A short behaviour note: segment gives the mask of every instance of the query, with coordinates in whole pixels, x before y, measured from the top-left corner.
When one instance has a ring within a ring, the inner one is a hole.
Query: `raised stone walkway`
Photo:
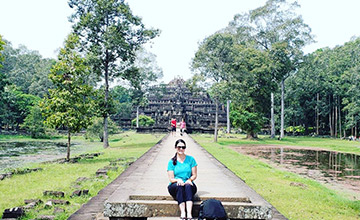
[[[227,212],[229,218],[234,219],[286,219],[272,206],[234,174],[213,157],[190,137],[187,135],[181,136],[178,134],[173,138],[170,134],[165,137],[134,163],[115,180],[101,191],[78,211],[72,215],[69,219],[108,219],[112,220],[133,218],[142,219],[151,218],[151,220],[160,219],[178,219],[179,213],[177,202],[172,199],[167,191],[168,179],[166,170],[168,161],[176,152],[174,146],[175,141],[180,138],[184,139],[187,144],[186,154],[194,156],[198,164],[198,177],[195,181],[198,188],[197,200],[194,205],[193,215],[197,217],[200,200],[205,200],[209,198],[215,198],[221,200]],[[104,213],[106,217],[101,214]]]

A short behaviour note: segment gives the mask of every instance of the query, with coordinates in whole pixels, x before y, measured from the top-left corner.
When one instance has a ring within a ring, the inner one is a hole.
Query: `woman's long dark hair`
[[[177,147],[179,143],[183,143],[185,147],[186,145],[186,144],[184,140],[182,139],[178,139],[175,143],[175,149]],[[174,165],[178,164],[177,163],[177,152],[176,152],[174,157],[172,158],[173,164]]]

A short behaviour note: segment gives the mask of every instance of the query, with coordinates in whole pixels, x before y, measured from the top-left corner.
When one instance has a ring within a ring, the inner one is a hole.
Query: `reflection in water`
[[[262,146],[241,146],[235,148],[241,153],[259,158],[259,157],[275,163],[280,164],[284,167],[291,169],[291,171],[311,177],[324,182],[337,181],[344,182],[344,184],[348,184],[349,188],[360,191],[360,165],[359,163],[360,155],[323,150],[291,148]]]

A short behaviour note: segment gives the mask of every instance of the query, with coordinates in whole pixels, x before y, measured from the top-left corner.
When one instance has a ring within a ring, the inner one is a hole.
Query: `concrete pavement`
[[[174,155],[176,151],[174,147],[175,141],[180,138],[184,139],[187,144],[186,154],[193,156],[198,164],[198,177],[195,181],[198,188],[197,194],[200,200],[211,198],[219,199],[223,204],[228,214],[229,218],[240,219],[286,219],[273,207],[239,178],[213,157],[204,149],[199,145],[188,135],[180,136],[178,132],[176,136],[167,135],[160,143],[156,145],[143,156],[128,168],[120,177],[122,181],[106,201],[104,214],[112,219],[136,218],[171,217],[175,217],[180,215],[177,204],[170,196],[167,190],[167,186],[169,182],[166,171],[168,162]],[[194,203],[194,216],[197,216],[199,202]]]

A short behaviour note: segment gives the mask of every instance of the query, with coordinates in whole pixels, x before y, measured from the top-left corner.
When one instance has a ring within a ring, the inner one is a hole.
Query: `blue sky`
[[[191,77],[189,66],[200,41],[220,29],[226,27],[236,13],[242,13],[265,4],[265,0],[177,0],[127,0],[134,14],[140,16],[147,27],[159,28],[162,32],[160,36],[154,40],[152,44],[148,46],[149,50],[157,56],[158,65],[164,70],[163,82],[168,82],[176,76],[180,76],[186,79]],[[67,4],[67,0],[0,0],[0,34],[17,48],[20,43],[32,50],[37,50],[44,57],[56,58],[57,50],[63,45],[63,41],[70,32],[71,26],[67,18],[72,12]],[[304,48],[306,53],[311,52],[322,47],[334,47],[350,40],[354,36],[360,36],[360,27],[358,23],[360,19],[360,0],[299,0],[301,7],[299,11],[305,21],[311,28],[317,42]]]

